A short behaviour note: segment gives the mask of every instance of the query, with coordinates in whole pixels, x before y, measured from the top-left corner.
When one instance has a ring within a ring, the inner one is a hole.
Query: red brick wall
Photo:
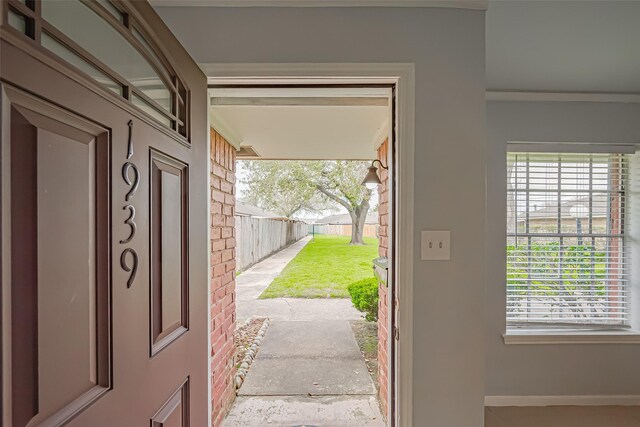
[[[388,386],[388,356],[387,351],[389,334],[387,328],[388,322],[387,293],[388,287],[380,282],[379,287],[378,328],[378,370],[379,396],[382,410],[384,415],[388,417],[388,404],[387,400]],[[379,198],[379,255],[385,257],[389,256],[388,229],[389,212],[388,193],[388,171],[379,167],[379,172],[382,183],[378,188]],[[385,166],[388,166],[387,158],[388,148],[388,140],[384,140],[386,141],[378,148],[377,157]]]
[[[220,135],[211,128],[211,176],[211,285],[211,347],[212,427],[218,427],[221,423],[235,397],[235,389],[233,380],[235,372],[234,359],[235,347],[234,343],[235,317],[235,249],[236,245],[235,234],[235,149]]]

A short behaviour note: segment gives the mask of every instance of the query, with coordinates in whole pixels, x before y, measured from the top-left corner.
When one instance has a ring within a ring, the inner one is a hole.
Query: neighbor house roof
[[[240,200],[237,200],[236,203],[235,214],[241,216],[247,216],[263,218],[283,218],[282,216],[271,212],[266,211],[256,206],[254,206]]]
[[[349,225],[353,223],[349,214],[337,214],[335,215],[331,215],[316,221],[315,224],[321,224],[344,225]],[[365,224],[378,224],[378,212],[368,212]]]
[[[592,205],[592,218],[599,218],[607,216],[608,206],[608,196],[604,194],[594,194],[591,201]],[[561,213],[561,218],[571,218],[576,214],[572,214],[572,208],[579,206],[583,206],[587,211],[590,203],[589,197],[582,197],[564,202],[560,205]],[[540,208],[529,212],[529,219],[541,219],[558,218],[558,206],[555,204],[552,205],[548,204]],[[519,218],[519,220],[524,220],[524,218]]]

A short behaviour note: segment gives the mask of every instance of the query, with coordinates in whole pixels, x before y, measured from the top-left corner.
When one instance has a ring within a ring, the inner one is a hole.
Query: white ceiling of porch
[[[389,88],[377,89],[359,88],[351,89],[311,88],[297,89],[210,89],[210,115],[212,126],[234,145],[251,146],[263,159],[337,159],[354,160],[375,158],[376,148],[388,133],[390,112],[388,100]]]

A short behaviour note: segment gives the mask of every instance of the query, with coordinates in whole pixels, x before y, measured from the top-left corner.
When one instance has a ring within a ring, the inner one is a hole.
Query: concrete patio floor
[[[224,423],[223,427],[258,426],[269,425],[287,427],[303,425],[324,426],[360,426],[381,427],[385,426],[380,412],[374,385],[354,337],[348,320],[314,320],[310,321],[273,321],[269,327],[257,356],[250,368],[236,399]]]
[[[223,427],[271,426],[276,427],[312,426],[351,427],[381,427],[385,425],[379,417],[378,400],[373,396],[325,396],[313,397],[291,396],[262,396],[258,397],[238,396],[235,401],[233,409],[224,422]],[[246,414],[254,414],[250,416]]]
[[[259,295],[308,242],[311,238],[305,238],[242,273],[237,280],[237,316],[239,323],[254,315],[271,318],[271,323],[234,403],[222,427],[284,426],[356,426],[381,427],[385,425],[381,415],[374,385],[354,336],[349,321],[362,319],[362,315],[354,308],[349,299],[298,299],[282,298],[258,300]]]
[[[273,396],[296,395],[307,396],[330,395],[375,395],[375,388],[355,339],[349,321],[319,320],[314,321],[275,321],[269,326],[262,345],[239,392],[243,396]]]

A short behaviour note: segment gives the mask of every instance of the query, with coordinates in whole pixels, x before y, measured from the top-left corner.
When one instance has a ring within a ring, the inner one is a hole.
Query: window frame
[[[541,323],[509,322],[507,318],[507,301],[505,297],[505,332],[502,336],[505,344],[604,344],[608,343],[615,344],[640,343],[640,331],[634,328],[635,324],[624,325],[562,324],[558,322]],[[509,142],[507,146],[505,160],[513,153],[566,153],[589,154],[601,153],[634,155],[639,147],[631,145],[596,144],[574,143],[547,143]],[[507,292],[507,264],[505,264],[505,296]],[[626,197],[630,186],[626,186],[624,197]],[[507,199],[505,199],[505,213],[507,210]],[[504,237],[508,236],[506,225]],[[631,172],[626,179],[631,180]],[[635,311],[628,317],[633,318]],[[631,302],[632,298],[628,298],[627,303]],[[634,287],[629,285],[629,291]]]

